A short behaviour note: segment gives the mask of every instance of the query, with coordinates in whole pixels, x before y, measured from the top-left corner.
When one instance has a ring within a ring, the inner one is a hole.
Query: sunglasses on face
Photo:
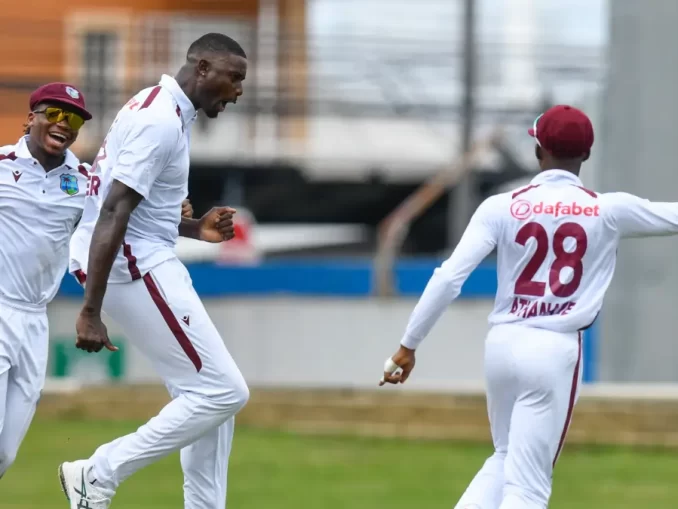
[[[44,114],[47,121],[53,124],[57,124],[65,120],[73,131],[77,131],[84,125],[85,121],[83,117],[74,112],[66,111],[60,108],[54,107],[49,107],[40,111],[34,111],[35,114]]]

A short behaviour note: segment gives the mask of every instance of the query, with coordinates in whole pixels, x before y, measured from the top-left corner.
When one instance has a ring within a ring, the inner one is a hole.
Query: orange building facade
[[[3,29],[0,33],[0,109],[4,122],[0,122],[0,145],[12,143],[21,135],[22,125],[28,110],[28,96],[31,90],[46,82],[60,80],[72,82],[83,89],[90,109],[97,117],[86,126],[74,150],[85,159],[95,152],[113,116],[129,96],[143,87],[153,85],[163,72],[173,72],[180,66],[190,41],[209,31],[219,31],[235,37],[255,59],[260,39],[257,33],[263,3],[276,10],[276,37],[289,37],[288,32],[295,31],[297,40],[304,37],[305,0],[182,0],[72,0],[66,4],[44,0],[8,4],[3,7]],[[300,57],[305,58],[303,53],[291,56],[296,63],[294,72],[278,73],[277,86],[305,93],[304,73],[298,64]],[[276,67],[290,68],[284,56],[277,59]],[[255,78],[252,71],[247,84],[251,87]],[[299,126],[293,125],[291,129],[299,132]]]

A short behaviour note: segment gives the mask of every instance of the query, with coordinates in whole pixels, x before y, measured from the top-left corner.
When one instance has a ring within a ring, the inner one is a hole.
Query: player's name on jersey
[[[576,304],[576,302],[570,301],[559,303],[546,302],[538,300],[531,300],[519,297],[515,297],[513,301],[510,313],[523,318],[529,318],[539,316],[543,316],[566,315]]]
[[[526,200],[516,200],[511,205],[511,214],[518,219],[525,219],[533,215],[551,215],[555,217],[568,216],[577,216],[598,217],[600,214],[600,205],[590,206],[583,206],[576,203],[566,204],[559,202],[552,204],[541,202],[534,204]]]

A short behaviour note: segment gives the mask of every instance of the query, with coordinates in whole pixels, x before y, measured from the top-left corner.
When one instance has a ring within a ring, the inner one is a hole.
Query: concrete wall
[[[187,263],[193,284],[236,361],[252,386],[332,388],[373,388],[381,377],[384,360],[396,350],[410,314],[439,260],[400,260],[394,270],[398,298],[379,299],[372,296],[374,269],[370,260],[316,261],[289,260],[264,262],[255,266],[224,265],[207,263]],[[484,339],[488,329],[487,318],[493,306],[497,277],[495,265],[489,262],[479,266],[465,283],[460,296],[448,309],[419,350],[416,372],[406,387],[430,390],[448,390],[466,387],[482,390]],[[151,369],[121,337],[119,329],[111,322],[108,328],[115,342],[122,342],[126,348],[123,357],[109,354],[88,355],[74,349],[74,325],[82,298],[82,288],[69,276],[64,279],[59,295],[49,308],[52,343],[51,376],[74,375],[89,380],[110,376],[133,382],[157,381]],[[584,381],[595,381],[597,368],[596,326],[584,333]]]
[[[375,388],[381,374],[384,360],[396,350],[411,310],[416,301],[412,299],[383,302],[369,299],[307,298],[287,298],[211,299],[206,301],[207,309],[248,382],[251,386]],[[446,313],[419,351],[416,372],[407,386],[416,389],[441,390],[463,386],[481,387],[483,383],[483,344],[492,303],[488,300],[458,302]],[[67,375],[92,381],[108,376],[111,354],[104,352],[95,356],[80,353],[72,347],[74,326],[80,303],[69,299],[56,300],[50,308],[50,326],[52,342],[51,376],[57,374],[56,345],[62,344],[60,355],[68,357]],[[132,382],[154,382],[158,380],[149,364],[125,341],[116,325],[108,321],[112,342],[124,345],[122,380]]]

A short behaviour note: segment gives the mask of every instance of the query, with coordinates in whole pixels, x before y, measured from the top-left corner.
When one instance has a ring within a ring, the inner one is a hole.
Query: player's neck
[[[29,135],[27,142],[27,147],[32,156],[40,163],[44,170],[48,172],[62,165],[65,159],[65,154],[57,156],[51,155],[45,152]]]
[[[193,69],[187,66],[183,66],[176,75],[174,79],[193,105],[197,111],[200,107],[196,98],[196,90],[195,92],[196,84],[193,76],[194,72]]]
[[[563,163],[554,163],[554,164],[543,167],[541,169],[542,172],[552,171],[555,170],[566,171],[573,174],[578,177],[579,177],[581,167],[579,165],[575,165]]]

